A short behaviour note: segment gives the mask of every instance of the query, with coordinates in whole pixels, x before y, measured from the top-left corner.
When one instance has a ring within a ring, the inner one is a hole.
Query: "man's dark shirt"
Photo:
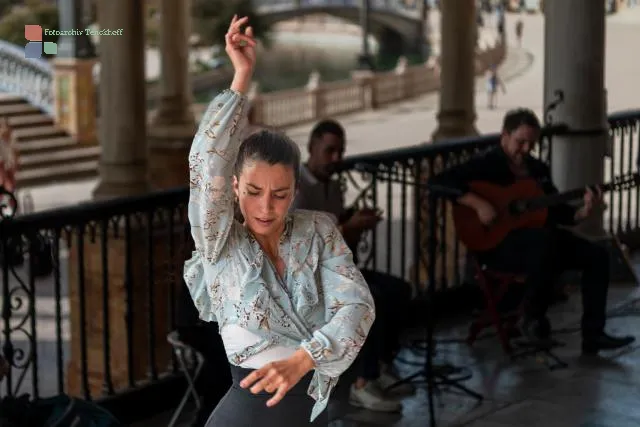
[[[469,182],[474,181],[483,181],[497,185],[504,186],[512,185],[518,179],[510,167],[508,157],[501,148],[497,147],[486,152],[475,156],[465,163],[448,169],[430,179],[430,183],[460,191],[463,195],[469,191]],[[545,194],[555,194],[559,193],[552,181],[549,167],[541,161],[528,155],[525,159],[525,165],[529,173],[529,177],[537,181]],[[575,224],[574,218],[576,209],[568,204],[549,207],[547,225],[551,226],[564,225],[570,226]]]

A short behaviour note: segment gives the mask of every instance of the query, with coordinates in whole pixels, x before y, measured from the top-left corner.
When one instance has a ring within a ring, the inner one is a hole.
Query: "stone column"
[[[160,36],[161,64],[161,75],[160,79],[161,95],[159,105],[152,120],[148,131],[150,152],[149,165],[150,176],[152,185],[157,188],[168,188],[186,186],[188,182],[188,154],[192,140],[196,130],[194,115],[191,109],[192,100],[189,76],[189,60],[190,10],[191,0],[160,0],[161,23]]]
[[[475,109],[475,52],[477,41],[476,0],[447,0],[440,2],[441,24],[441,67],[440,110],[438,114],[438,127],[432,136],[434,142],[478,134],[475,125],[476,116]],[[436,255],[436,274],[438,278],[443,277],[453,278],[457,276],[456,268],[464,263],[467,251],[461,246],[456,254],[455,245],[456,237],[450,205],[448,205],[443,218],[437,219],[440,224],[446,224],[445,237],[446,241],[438,243],[444,247],[445,253]],[[427,198],[424,194],[421,209],[423,217],[421,227],[421,234],[426,237],[429,231]],[[426,178],[441,171],[443,165],[436,163],[431,170],[425,161],[423,169]],[[425,283],[427,278],[427,266],[422,264],[420,283]],[[446,258],[446,262],[441,261],[443,254]],[[437,239],[441,236],[439,231]],[[443,266],[446,272],[442,272]]]
[[[129,378],[138,381],[146,378],[148,373],[161,374],[166,371],[171,354],[166,342],[170,286],[175,282],[167,269],[169,265],[178,265],[180,259],[170,260],[169,246],[175,249],[180,228],[166,229],[158,218],[130,214],[128,224],[121,215],[115,223],[111,221],[98,228],[96,239],[92,239],[82,230],[83,238],[75,233],[70,236],[68,256],[70,324],[71,337],[69,364],[66,372],[68,393],[75,396],[84,396],[87,390],[95,399],[105,392],[124,390],[129,386]],[[103,30],[119,30],[120,35],[104,35],[100,37],[100,140],[102,148],[99,183],[94,192],[95,198],[112,198],[149,192],[147,165],[146,116],[144,53],[144,0],[98,0],[99,27]],[[130,372],[128,365],[129,355],[133,358]],[[131,328],[131,345],[126,331]],[[149,340],[149,333],[155,333],[155,340]],[[105,364],[105,351],[109,358]]]
[[[552,143],[552,176],[560,191],[572,189],[602,181],[607,137],[604,131],[606,120],[605,93],[605,6],[603,1],[585,2],[578,0],[564,0],[562,1],[549,1],[545,7],[545,106],[554,100],[556,91],[562,91],[564,99],[551,114],[554,123],[565,123],[574,132],[565,136],[554,137]],[[602,216],[585,225],[584,231],[597,233],[601,228]]]
[[[96,127],[96,102],[93,72],[95,62],[95,49],[87,33],[83,30],[80,34],[60,36],[57,42],[58,47],[56,56],[53,60],[55,107],[54,115],[56,124],[66,131],[80,144],[97,144]],[[88,25],[89,20],[85,17],[88,13],[82,0],[62,0],[58,3],[60,30],[85,29]]]
[[[440,107],[438,115],[438,127],[432,137],[434,141],[478,134],[475,125],[475,58],[476,36],[476,0],[448,0],[440,2],[441,18],[441,74]]]
[[[94,192],[94,198],[109,198],[143,193],[149,191],[147,164],[146,119],[145,61],[144,4],[143,0],[99,0],[98,5],[98,21],[101,29],[122,30],[120,35],[100,35],[100,59],[101,57],[99,137],[102,149],[99,183]]]

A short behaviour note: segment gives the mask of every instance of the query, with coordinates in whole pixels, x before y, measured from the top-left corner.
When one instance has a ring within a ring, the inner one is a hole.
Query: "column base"
[[[196,131],[196,125],[193,123],[172,126],[168,125],[162,125],[154,126],[148,131],[149,153],[149,168],[150,182],[152,187],[158,189],[164,189],[188,186],[189,178],[189,170],[188,157],[193,138]]]
[[[458,110],[456,111],[441,111],[438,115],[438,127],[432,135],[432,141],[440,141],[448,139],[479,135],[479,132],[475,126],[476,114],[465,110]]]
[[[195,126],[193,113],[191,109],[192,102],[190,97],[177,95],[173,96],[160,96],[158,105],[151,120],[150,132],[154,130],[158,127],[164,127]]]
[[[100,178],[98,184],[93,192],[93,199],[105,199],[138,195],[148,193],[151,189],[147,176],[147,163],[141,160],[140,162],[131,164],[108,164],[101,162],[100,167]]]

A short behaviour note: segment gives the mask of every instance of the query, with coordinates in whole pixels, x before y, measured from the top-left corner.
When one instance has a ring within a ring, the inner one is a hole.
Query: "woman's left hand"
[[[304,349],[298,349],[294,355],[287,359],[269,363],[261,368],[254,371],[246,377],[239,383],[242,388],[252,387],[249,390],[254,394],[264,391],[275,394],[272,398],[267,401],[267,406],[271,407],[279,403],[289,390],[295,386],[306,374],[314,368],[314,361]]]

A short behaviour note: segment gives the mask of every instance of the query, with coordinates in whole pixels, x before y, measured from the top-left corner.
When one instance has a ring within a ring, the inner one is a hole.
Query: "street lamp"
[[[360,55],[358,57],[358,69],[363,70],[373,70],[374,66],[372,57],[370,51],[368,39],[369,35],[369,17],[370,7],[369,0],[361,0],[360,17],[360,24],[362,31],[362,46]]]

